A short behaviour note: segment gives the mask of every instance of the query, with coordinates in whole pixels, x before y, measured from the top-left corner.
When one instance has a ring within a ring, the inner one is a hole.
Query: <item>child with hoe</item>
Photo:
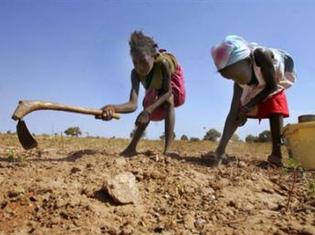
[[[142,84],[146,91],[143,103],[144,110],[138,116],[135,121],[136,129],[132,139],[130,143],[120,155],[127,156],[132,156],[137,154],[136,149],[138,143],[150,121],[158,121],[165,120],[165,141],[164,154],[168,154],[170,150],[170,146],[173,139],[175,120],[175,107],[182,105],[185,101],[185,91],[183,71],[181,67],[174,56],[164,50],[158,50],[158,46],[152,38],[143,34],[141,31],[136,31],[131,34],[129,43],[130,49],[130,53],[134,67],[131,72],[131,88],[129,101],[123,104],[115,105],[107,105],[103,107],[103,115],[95,117],[107,120],[112,119],[114,113],[129,113],[133,112],[137,109],[137,105],[140,83]]]

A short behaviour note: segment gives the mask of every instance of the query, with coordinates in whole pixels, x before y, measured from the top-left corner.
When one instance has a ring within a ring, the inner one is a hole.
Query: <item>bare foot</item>
[[[210,160],[216,158],[216,153],[212,151],[205,153],[201,155],[201,159],[206,160]]]
[[[201,159],[205,161],[209,162],[209,164],[213,166],[217,166],[224,162],[227,158],[227,157],[224,153],[219,155],[215,152],[211,151],[205,154],[201,155]]]
[[[173,153],[168,149],[167,149],[165,150],[164,150],[163,154],[165,155],[169,155]]]
[[[259,163],[258,164],[257,166],[264,169],[275,168],[283,167],[283,162],[282,164],[281,158],[276,155],[271,155],[273,154],[269,155],[267,161],[263,161]]]
[[[275,165],[277,167],[283,167],[282,158],[276,155],[270,154],[272,155],[269,155],[267,160],[268,162],[269,163]]]
[[[137,155],[137,153],[135,149],[127,148],[122,152],[121,151],[120,155],[126,157],[131,157]]]

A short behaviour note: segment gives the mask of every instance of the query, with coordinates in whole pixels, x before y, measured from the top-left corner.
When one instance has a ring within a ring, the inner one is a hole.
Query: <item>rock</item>
[[[23,189],[21,186],[18,186],[13,189],[9,191],[8,190],[7,196],[8,194],[8,197],[12,198],[17,197],[25,193],[24,187]]]
[[[117,158],[112,162],[118,167],[122,167],[126,165],[127,163],[126,159],[123,157],[119,157]]]
[[[184,216],[183,219],[185,228],[188,229],[192,230],[195,229],[195,219],[192,215],[188,214]]]
[[[8,205],[8,201],[2,201],[0,204],[0,208],[2,209],[6,209],[4,208]]]
[[[255,207],[252,203],[248,202],[246,202],[243,204],[242,208],[244,211],[248,211],[249,212],[255,209]],[[240,209],[241,207],[237,207]]]
[[[155,171],[152,171],[150,175],[152,179],[165,179],[166,176],[164,174],[157,170],[153,170]]]
[[[117,202],[121,204],[137,203],[138,201],[138,196],[139,194],[138,189],[136,183],[136,179],[134,175],[130,172],[125,172],[108,179],[104,182],[103,189],[106,192]]]
[[[216,216],[219,221],[221,221],[221,222],[226,220],[226,216],[222,214],[217,214]]]
[[[142,181],[143,179],[144,178],[142,169],[135,169],[137,170],[133,170],[132,172],[135,176],[138,181]]]
[[[134,234],[134,228],[132,226],[128,224],[127,226],[126,224],[126,226],[122,228],[122,230],[119,234],[127,235],[131,235]]]
[[[165,164],[170,164],[171,162],[171,158],[170,157],[166,157],[165,160]]]
[[[89,168],[93,168],[93,164],[89,163],[87,165],[86,163],[86,168],[91,169]]]
[[[233,216],[234,214],[233,210],[228,207],[223,207],[221,210],[222,213],[226,216]]]
[[[67,201],[61,198],[57,199],[59,200],[56,200],[54,207],[56,208],[60,208],[64,207],[67,203]]]
[[[285,235],[286,233],[279,229],[273,234],[276,235]]]
[[[100,229],[102,234],[106,234],[115,235],[119,234],[119,232],[118,228],[113,227],[106,225],[102,226]]]
[[[216,192],[215,191],[213,188],[209,187],[206,187],[201,189],[203,195],[209,196],[207,195],[212,195]]]
[[[311,235],[315,234],[315,227],[314,227],[310,225],[306,226],[304,226],[300,232],[301,232],[301,234],[307,235]]]
[[[201,218],[200,218],[196,220],[194,224],[197,229],[202,229],[202,228],[207,222],[207,221]]]
[[[77,167],[73,167],[70,172],[72,174],[74,174],[81,171],[81,169]]]
[[[247,167],[247,164],[243,161],[239,161],[238,163],[238,167],[243,168]]]
[[[218,186],[219,189],[221,189],[228,186],[230,184],[230,180],[225,178],[221,178],[218,182],[217,186]]]
[[[258,200],[264,204],[265,204],[266,207],[271,210],[276,210],[278,207],[279,203],[281,203],[284,199],[283,197],[279,195],[274,193],[275,194],[263,193],[256,193],[256,196]]]
[[[231,207],[238,208],[237,203],[235,201],[231,200],[226,204]]]

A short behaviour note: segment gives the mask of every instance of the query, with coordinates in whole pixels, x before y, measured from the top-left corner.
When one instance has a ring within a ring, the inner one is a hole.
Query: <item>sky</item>
[[[187,94],[186,104],[176,109],[175,131],[177,138],[184,134],[190,137],[203,137],[208,129],[215,128],[222,132],[226,116],[229,111],[233,88],[233,83],[222,78],[217,72],[210,55],[210,49],[227,35],[235,34],[268,47],[280,48],[289,52],[293,57],[298,78],[295,85],[286,91],[291,116],[285,120],[285,124],[296,123],[298,115],[315,113],[314,96],[315,86],[314,43],[315,1],[309,0],[128,0],[0,0],[0,132],[15,131],[16,123],[10,118],[20,99],[43,100],[94,108],[99,108],[107,104],[119,104],[128,101],[130,89],[130,72],[133,67],[129,52],[128,40],[133,30],[141,30],[146,34],[153,37],[159,46],[174,54],[184,70]],[[133,113],[121,115],[121,119],[108,122],[97,120],[92,116],[52,111],[35,111],[24,118],[31,132],[53,134],[62,132],[69,127],[79,126],[84,135],[111,137],[128,137],[134,126],[135,119],[142,109],[143,88],[141,88],[137,111]],[[256,135],[269,128],[269,120],[264,120],[259,124],[257,120],[249,120],[245,126],[238,129],[237,134],[244,139],[249,134]],[[158,138],[164,131],[164,122],[152,122],[146,133],[148,138]]]

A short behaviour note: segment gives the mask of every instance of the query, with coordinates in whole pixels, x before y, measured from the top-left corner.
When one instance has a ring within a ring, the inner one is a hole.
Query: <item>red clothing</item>
[[[172,74],[171,79],[171,83],[172,91],[174,98],[174,103],[175,107],[182,105],[185,101],[186,94],[185,90],[184,81],[184,77],[181,66],[177,64],[175,73]],[[143,103],[144,108],[148,107],[150,105],[156,101],[159,98],[156,89],[151,89],[147,90],[144,98]],[[160,106],[151,113],[150,118],[151,121],[159,121],[165,119],[165,111],[162,106]]]
[[[287,100],[284,90],[282,90],[274,95],[270,97],[269,97],[265,100],[257,105],[258,106],[258,110],[256,115],[254,116],[249,116],[252,118],[257,118],[259,119],[268,118],[273,114],[280,114],[284,117],[289,117],[289,112]]]

